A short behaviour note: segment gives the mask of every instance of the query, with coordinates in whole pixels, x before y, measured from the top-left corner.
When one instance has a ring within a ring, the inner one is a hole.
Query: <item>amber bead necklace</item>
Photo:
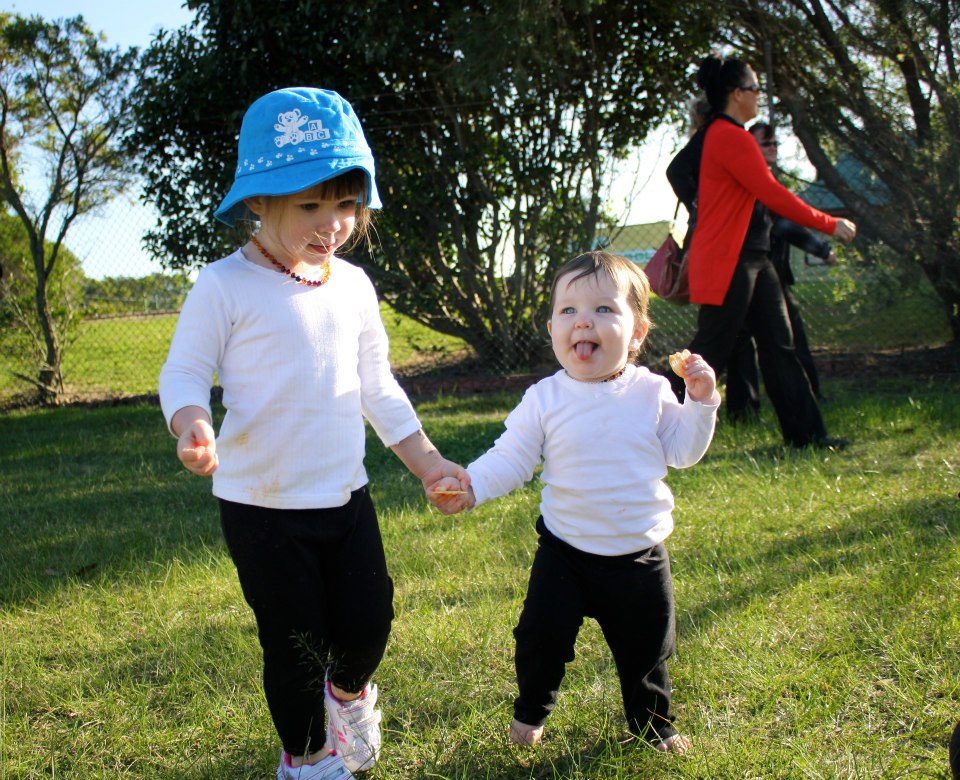
[[[262,244],[254,235],[249,238],[261,254],[275,266],[278,270],[292,278],[299,284],[310,286],[319,287],[329,280],[331,271],[329,260],[324,264],[322,274],[320,278],[316,280],[312,280],[304,278],[299,275],[294,273],[275,258]]]
[[[618,371],[603,379],[593,379],[577,380],[587,383],[604,383],[613,381],[623,376],[626,370],[626,365]]]

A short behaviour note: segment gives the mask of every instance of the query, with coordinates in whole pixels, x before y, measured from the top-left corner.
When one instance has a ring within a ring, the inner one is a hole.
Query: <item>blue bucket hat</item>
[[[274,91],[256,100],[245,113],[240,130],[237,166],[233,185],[215,212],[216,218],[229,225],[249,214],[244,199],[256,196],[282,196],[302,191],[353,169],[366,171],[369,186],[364,198],[368,208],[380,208],[381,204],[375,180],[375,163],[358,119],[350,104],[334,91],[299,87]]]

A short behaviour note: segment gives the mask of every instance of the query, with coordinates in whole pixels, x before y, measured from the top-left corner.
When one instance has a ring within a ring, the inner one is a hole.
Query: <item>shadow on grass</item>
[[[480,745],[465,741],[448,744],[442,758],[414,770],[406,769],[399,776],[413,780],[442,778],[446,780],[594,780],[601,778],[645,777],[663,776],[674,757],[658,753],[641,741],[625,735],[620,739],[610,725],[606,723],[599,736],[584,742],[585,733],[578,728],[547,734],[541,747],[530,749],[506,743],[505,735],[501,741],[485,740]]]
[[[188,563],[222,546],[217,501],[211,494],[211,481],[186,473],[175,457],[175,441],[166,430],[159,407],[155,403],[92,408],[70,407],[0,417],[0,606],[13,606],[55,591],[71,580],[94,581],[117,578],[174,558]],[[381,515],[428,507],[420,482],[407,471],[396,456],[372,432],[368,434],[366,465],[374,498]],[[464,462],[485,450],[503,428],[501,420],[438,424],[431,438],[446,457]]]
[[[722,551],[691,547],[675,557],[675,578],[685,577],[684,568],[696,571],[711,570],[727,575],[727,583],[722,592],[707,600],[696,602],[696,593],[678,610],[678,624],[703,629],[722,616],[740,610],[752,602],[785,592],[803,582],[839,574],[859,576],[872,569],[876,592],[896,592],[905,609],[909,608],[910,596],[929,582],[916,576],[918,564],[931,569],[938,560],[953,554],[960,528],[956,496],[942,496],[905,500],[880,510],[872,509],[851,513],[846,520],[832,519],[828,532],[820,527],[793,535]],[[861,577],[861,586],[870,582],[866,577]]]
[[[215,498],[210,495],[210,482],[187,475],[176,459],[174,439],[166,432],[158,406],[143,405],[88,409],[63,409],[0,417],[0,512],[5,516],[0,525],[0,605],[13,605],[58,589],[68,581],[122,578],[125,573],[174,558],[189,561],[221,543]]]

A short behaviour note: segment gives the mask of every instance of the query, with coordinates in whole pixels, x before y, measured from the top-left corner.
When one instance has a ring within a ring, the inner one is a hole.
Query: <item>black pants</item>
[[[551,534],[540,517],[536,525],[540,537],[531,572],[528,591],[520,619],[514,631],[519,695],[515,701],[514,717],[529,725],[542,725],[555,706],[566,663],[573,661],[575,641],[585,616],[596,619],[611,650],[618,671],[626,716],[631,731],[654,743],[675,734],[667,661],[675,647],[674,600],[668,553],[663,544],[627,556],[601,556],[579,551]]]
[[[726,369],[744,328],[752,336],[757,346],[761,374],[768,394],[776,412],[784,439],[787,444],[802,447],[826,437],[826,429],[810,383],[797,355],[791,326],[781,283],[774,267],[765,254],[745,255],[739,259],[723,304],[719,306],[703,304],[699,309],[697,331],[689,348],[692,352],[699,353],[718,374]],[[672,376],[671,382],[677,395],[682,398],[684,390],[683,380]]]
[[[761,408],[760,381],[760,371],[756,345],[749,333],[745,329],[738,338],[726,368],[726,389],[724,403],[727,419],[733,422],[749,419],[758,419]]]
[[[224,535],[238,573],[244,597],[253,610],[263,651],[263,685],[270,712],[285,750],[293,756],[320,749],[326,740],[324,697],[325,674],[339,689],[360,692],[383,658],[393,616],[393,584],[388,574],[376,513],[366,487],[354,492],[346,505],[333,509],[275,510],[220,500],[221,522]]]
[[[726,368],[726,381],[727,389],[725,402],[727,418],[734,421],[758,412],[760,407],[760,397],[759,393],[760,373],[756,344],[750,335],[744,330],[743,338],[739,339]],[[816,398],[821,399],[819,375],[810,349],[799,307],[799,303],[789,286],[783,285],[783,294],[793,334],[795,350]]]

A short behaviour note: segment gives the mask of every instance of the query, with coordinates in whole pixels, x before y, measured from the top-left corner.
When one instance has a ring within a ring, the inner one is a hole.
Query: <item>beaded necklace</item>
[[[605,379],[601,380],[603,382],[608,382],[613,381],[619,378],[624,374],[626,369],[626,365],[618,371]]]
[[[576,380],[588,383],[604,383],[613,381],[619,378],[624,374],[626,369],[626,365],[620,369],[620,370],[609,376],[603,379],[589,380],[590,379],[582,380]]]
[[[317,280],[312,280],[304,278],[294,273],[277,260],[272,254],[268,252],[259,240],[255,236],[251,236],[250,239],[260,253],[283,273],[295,280],[299,284],[318,287],[329,281],[331,271],[329,261],[324,264],[321,277]]]

